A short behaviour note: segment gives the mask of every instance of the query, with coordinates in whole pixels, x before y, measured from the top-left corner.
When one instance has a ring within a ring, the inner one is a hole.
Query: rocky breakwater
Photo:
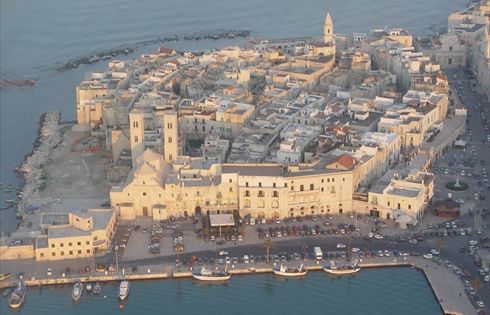
[[[19,200],[17,208],[17,217],[22,218],[24,214],[36,210],[37,207],[29,202],[35,193],[45,188],[47,177],[45,169],[49,161],[49,157],[53,149],[61,143],[62,139],[60,124],[60,112],[50,112],[41,115],[37,138],[34,143],[34,148],[32,152],[24,157],[22,164],[16,170],[18,174],[23,180],[24,184],[19,193]]]

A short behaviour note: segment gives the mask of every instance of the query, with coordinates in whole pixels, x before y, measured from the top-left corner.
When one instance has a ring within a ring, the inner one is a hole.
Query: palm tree
[[[264,246],[266,250],[266,256],[267,254],[266,259],[267,263],[269,262],[270,254],[270,250],[273,246],[272,240],[270,239],[266,239],[264,243]]]
[[[477,291],[483,287],[483,284],[481,280],[479,279],[481,278],[477,278],[471,281],[471,283],[472,287]]]

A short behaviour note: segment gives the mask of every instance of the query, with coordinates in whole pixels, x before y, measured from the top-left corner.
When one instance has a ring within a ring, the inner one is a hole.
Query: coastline
[[[455,286],[447,286],[443,283],[440,283],[439,278],[435,273],[433,266],[434,262],[425,260],[419,257],[404,257],[408,259],[398,261],[391,259],[388,260],[384,259],[369,263],[361,262],[360,266],[364,269],[399,268],[412,268],[418,271],[422,272],[441,310],[441,314],[452,315],[463,315],[478,314],[471,304],[455,303],[458,290]],[[86,283],[89,282],[112,282],[124,280],[138,281],[151,280],[160,280],[187,279],[192,278],[192,271],[174,272],[172,266],[164,266],[163,270],[153,271],[149,268],[147,273],[143,273],[120,275],[112,274],[75,276],[62,278],[36,279],[25,280],[26,286],[34,287],[72,284],[78,282]],[[246,264],[237,268],[229,269],[230,274],[237,276],[243,276],[257,274],[272,274],[274,266],[267,264],[257,264],[252,267],[244,268]],[[304,268],[309,271],[322,271],[323,264],[310,261]],[[0,283],[0,290],[14,286],[16,282],[12,281],[4,281]],[[155,267],[162,269],[162,265],[148,267]],[[467,309],[469,304],[472,309]],[[444,272],[450,273],[449,269]],[[446,303],[449,301],[453,301],[453,303]],[[465,300],[470,301],[465,296]],[[459,285],[462,285],[458,279]]]
[[[24,156],[20,165],[14,170],[21,182],[17,190],[17,198],[16,217],[21,220],[17,229],[17,231],[22,223],[23,216],[27,206],[33,206],[28,204],[30,198],[35,192],[42,188],[43,182],[43,169],[49,159],[49,157],[53,150],[61,141],[61,130],[62,124],[60,123],[61,115],[59,112],[49,112],[41,114],[36,137],[33,143],[33,150]],[[32,211],[37,210],[32,208]]]

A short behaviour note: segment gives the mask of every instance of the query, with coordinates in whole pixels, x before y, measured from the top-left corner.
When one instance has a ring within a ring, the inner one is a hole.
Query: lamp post
[[[118,255],[119,245],[118,247],[117,242],[114,247],[115,252],[116,268],[116,273],[118,273]]]

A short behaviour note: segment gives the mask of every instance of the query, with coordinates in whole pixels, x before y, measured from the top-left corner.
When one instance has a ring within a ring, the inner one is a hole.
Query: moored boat
[[[78,282],[74,284],[72,292],[72,297],[74,301],[79,301],[82,295],[83,291],[83,284],[79,282]]]
[[[302,263],[298,268],[294,267],[288,267],[281,263],[280,267],[276,268],[273,269],[274,274],[276,275],[288,277],[297,277],[306,275],[307,272]]]
[[[331,274],[341,275],[357,273],[361,270],[361,268],[358,263],[358,262],[357,258],[355,260],[348,264],[340,264],[334,263],[336,262],[332,260],[331,259],[330,264],[325,265],[323,268],[324,271]]]
[[[24,302],[25,301],[26,289],[25,285],[21,282],[19,282],[15,288],[9,299],[9,305],[10,307],[15,309],[20,307]]]
[[[5,273],[7,274],[0,274],[0,281],[5,280],[11,277],[11,274],[9,273]]]
[[[93,293],[93,294],[97,295],[101,293],[102,289],[99,283],[97,282],[94,286],[92,291]]]
[[[124,300],[126,299],[129,294],[130,286],[129,282],[125,280],[123,281],[121,281],[119,288],[119,299]]]
[[[225,281],[230,279],[231,275],[230,273],[225,270],[226,271],[213,270],[207,269],[203,266],[199,272],[194,272],[192,273],[192,277],[198,280],[205,281]]]
[[[87,283],[86,286],[86,288],[87,292],[91,292],[92,288],[92,284],[91,283]]]

